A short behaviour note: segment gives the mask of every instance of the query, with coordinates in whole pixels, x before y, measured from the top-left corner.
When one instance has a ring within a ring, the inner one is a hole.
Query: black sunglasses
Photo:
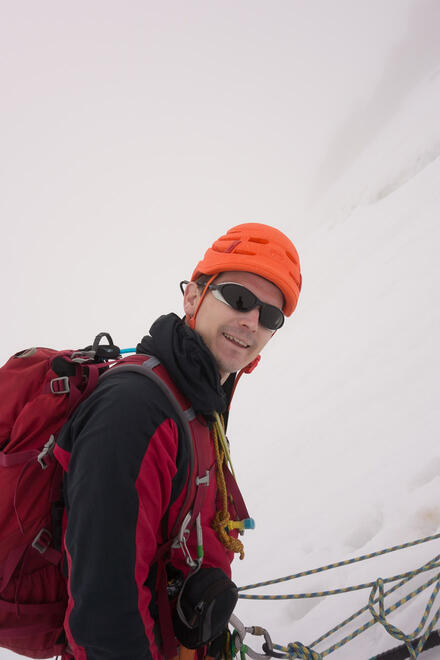
[[[212,284],[207,287],[217,299],[230,306],[234,309],[241,312],[246,312],[250,311],[256,307],[259,307],[259,324],[266,328],[274,331],[280,329],[284,323],[285,318],[283,312],[277,307],[261,301],[250,290],[243,286],[232,282],[224,282],[219,284]],[[184,289],[181,282],[181,289]]]

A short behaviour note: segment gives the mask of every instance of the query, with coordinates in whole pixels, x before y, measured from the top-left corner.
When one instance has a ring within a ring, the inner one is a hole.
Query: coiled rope
[[[233,552],[239,554],[241,561],[245,556],[243,543],[238,539],[230,535],[228,526],[231,521],[230,514],[228,508],[228,496],[223,469],[223,462],[226,460],[229,464],[232,473],[235,479],[235,474],[232,466],[226,437],[224,431],[224,424],[223,419],[215,411],[214,415],[215,421],[212,429],[213,441],[215,450],[217,470],[216,472],[217,486],[221,499],[221,508],[215,515],[212,525],[224,547]]]

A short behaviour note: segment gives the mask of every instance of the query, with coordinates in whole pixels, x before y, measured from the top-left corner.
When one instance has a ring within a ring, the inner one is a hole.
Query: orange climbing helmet
[[[202,275],[212,275],[227,271],[244,271],[256,274],[270,281],[280,289],[284,297],[283,313],[289,317],[295,309],[301,288],[301,280],[300,264],[298,254],[292,242],[280,231],[270,226],[259,223],[244,223],[232,228],[217,240],[213,244],[206,252],[203,258],[197,265],[190,280],[195,281]]]

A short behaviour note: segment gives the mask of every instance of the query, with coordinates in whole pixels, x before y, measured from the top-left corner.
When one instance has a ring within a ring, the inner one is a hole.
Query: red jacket
[[[69,603],[66,618],[68,639],[77,660],[142,660],[161,657],[155,587],[157,568],[154,560],[157,549],[169,535],[183,504],[189,477],[188,453],[179,419],[171,403],[157,385],[139,374],[123,372],[104,380],[79,408],[59,436],[56,454],[66,471],[64,489],[67,517],[65,548],[69,589]],[[191,403],[206,434],[210,433],[210,419],[213,411],[224,412],[228,404],[228,395],[222,387],[213,357],[199,336],[173,314],[159,318],[138,347],[138,352],[146,352],[159,358],[183,396]],[[229,576],[233,554],[225,549],[210,525],[218,508],[216,480],[211,478],[201,516],[204,542],[204,566],[220,567]],[[171,552],[171,565],[187,574],[188,569],[181,551],[174,548]],[[192,556],[196,557],[196,540],[193,528],[188,543]],[[211,462],[216,462],[211,441]]]

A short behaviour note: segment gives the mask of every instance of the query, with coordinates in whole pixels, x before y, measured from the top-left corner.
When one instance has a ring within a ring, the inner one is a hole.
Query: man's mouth
[[[223,333],[223,335],[226,339],[230,341],[236,345],[241,347],[244,348],[249,348],[249,344],[242,340],[227,333]]]

